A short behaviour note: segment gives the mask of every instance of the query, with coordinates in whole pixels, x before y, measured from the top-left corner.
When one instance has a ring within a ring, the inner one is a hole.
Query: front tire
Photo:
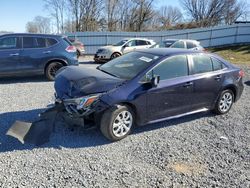
[[[234,96],[235,98],[233,91],[229,89],[222,91],[218,99],[218,101],[217,101],[214,109],[213,112],[219,115],[228,113],[230,110],[232,106],[234,101]]]
[[[100,129],[103,135],[108,139],[112,141],[117,141],[122,139],[129,135],[134,124],[134,120],[135,120],[133,111],[132,110],[129,106],[123,105],[117,105],[113,107],[112,107],[106,111],[103,115],[101,119],[100,125]]]
[[[56,72],[62,67],[63,67],[63,64],[59,62],[53,62],[51,63],[47,66],[45,70],[45,74],[48,80],[50,81],[54,81],[55,79]]]
[[[117,52],[113,53],[111,56],[111,60],[121,56],[121,54]]]

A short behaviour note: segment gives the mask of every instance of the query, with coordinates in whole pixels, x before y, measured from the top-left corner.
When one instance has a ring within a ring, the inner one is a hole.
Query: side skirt
[[[155,120],[147,122],[150,123],[148,124],[155,123],[168,120],[179,118],[185,116],[194,114],[207,111],[210,109],[207,108],[203,108],[198,110],[193,111],[178,115],[174,116],[172,116],[168,117]]]

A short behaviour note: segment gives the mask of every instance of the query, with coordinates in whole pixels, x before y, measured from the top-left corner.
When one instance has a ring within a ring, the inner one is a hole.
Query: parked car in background
[[[68,38],[72,44],[76,47],[77,51],[77,57],[79,57],[83,55],[84,55],[85,51],[84,45],[78,38],[74,37],[68,37]]]
[[[131,38],[129,39],[124,39],[115,44],[109,46],[105,46],[98,49],[96,53],[94,58],[95,62],[105,62],[118,57],[124,54],[132,51],[135,50],[141,49],[148,48],[155,44],[156,43],[152,40],[147,39],[143,38]]]
[[[151,48],[181,48],[195,50],[199,50],[204,51],[205,49],[201,46],[199,41],[186,39],[167,39],[163,41],[152,46]]]
[[[94,69],[69,67],[62,68],[56,77],[55,83],[56,99],[56,104],[68,116],[73,118],[70,122],[80,118],[82,127],[89,127],[82,122],[92,122],[99,127],[104,136],[113,141],[119,140],[127,136],[131,131],[133,126],[148,124],[205,111],[211,110],[217,114],[223,114],[228,113],[232,106],[240,97],[244,88],[242,80],[244,74],[242,70],[233,65],[216,55],[193,50],[177,49],[144,49],[126,54]]]
[[[78,62],[76,53],[76,49],[67,38],[59,35],[32,34],[7,34],[0,36],[0,76],[32,75],[37,74],[43,74],[50,80],[54,80],[55,74],[61,67],[69,65],[78,65]]]

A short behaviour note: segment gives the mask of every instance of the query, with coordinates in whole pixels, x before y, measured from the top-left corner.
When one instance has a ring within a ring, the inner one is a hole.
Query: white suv
[[[111,59],[113,59],[120,56],[124,54],[132,51],[137,49],[141,49],[148,48],[155,44],[156,43],[152,40],[141,38],[132,38],[128,39],[124,39],[117,43],[109,46],[105,46],[98,49],[96,53],[94,58],[95,62],[105,62]]]

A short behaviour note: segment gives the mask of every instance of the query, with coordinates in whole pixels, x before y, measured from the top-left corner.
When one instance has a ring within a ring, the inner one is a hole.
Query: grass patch
[[[250,66],[250,45],[244,45],[240,46],[232,46],[216,48],[212,48],[208,49],[210,52],[215,53],[219,55],[230,62],[234,63],[235,64],[249,64]]]

